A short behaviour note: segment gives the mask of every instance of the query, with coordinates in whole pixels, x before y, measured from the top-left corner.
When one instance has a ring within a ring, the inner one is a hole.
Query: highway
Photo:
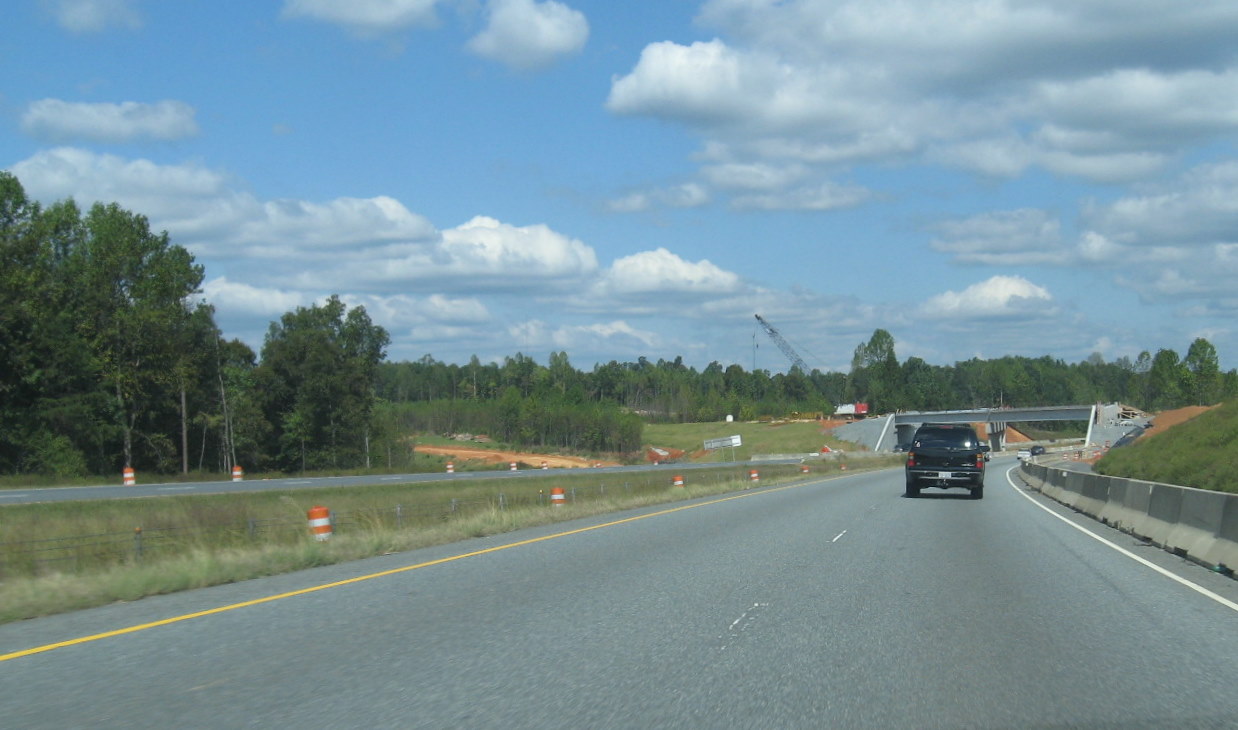
[[[12,728],[325,727],[424,728],[1234,728],[1238,722],[1238,584],[1029,494],[1006,477],[1010,458],[991,462],[985,500],[973,501],[961,490],[927,490],[922,499],[903,498],[902,472],[891,470],[815,480],[598,517],[396,555],[0,626],[0,717]]]

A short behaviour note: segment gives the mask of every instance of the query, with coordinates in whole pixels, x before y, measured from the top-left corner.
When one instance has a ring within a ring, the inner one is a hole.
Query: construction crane
[[[793,366],[798,366],[803,374],[808,375],[810,370],[805,362],[778,331],[778,330],[758,314],[754,314],[755,318],[760,324],[766,333],[775,343],[783,353],[791,362]]]

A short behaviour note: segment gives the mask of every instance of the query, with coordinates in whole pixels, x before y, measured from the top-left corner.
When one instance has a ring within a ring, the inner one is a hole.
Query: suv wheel
[[[920,488],[918,483],[915,479],[909,478],[906,482],[905,496],[910,497],[918,497],[920,493]]]
[[[972,487],[970,491],[972,499],[982,499],[984,489],[983,485],[979,485],[981,486]]]

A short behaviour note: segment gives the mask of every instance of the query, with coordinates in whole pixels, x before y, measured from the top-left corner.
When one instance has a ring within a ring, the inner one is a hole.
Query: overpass
[[[924,422],[985,424],[985,432],[981,436],[987,439],[994,450],[1001,450],[1005,444],[1005,432],[1007,423],[1051,421],[1086,421],[1089,425],[1084,445],[1097,447],[1111,445],[1130,433],[1146,427],[1150,419],[1138,411],[1115,403],[1086,405],[1019,408],[993,408],[924,412],[903,412],[874,417],[835,428],[834,435],[841,439],[862,445],[872,451],[893,451],[896,445],[909,443],[917,427]]]

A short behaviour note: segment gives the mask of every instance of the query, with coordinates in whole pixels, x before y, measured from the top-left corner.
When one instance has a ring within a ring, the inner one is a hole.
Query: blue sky
[[[519,351],[544,363],[551,351],[565,350],[576,367],[648,357],[785,371],[789,363],[755,327],[756,312],[777,326],[813,368],[847,370],[854,347],[882,327],[894,335],[898,355],[944,364],[976,356],[1049,355],[1077,363],[1097,351],[1108,361],[1166,347],[1184,355],[1195,336],[1216,344],[1224,370],[1238,366],[1238,43],[1238,3],[1163,0],[627,0],[294,0],[234,3],[139,0],[13,0],[0,33],[0,161],[37,200],[117,201],[190,250],[206,268],[204,291],[225,334],[260,348],[268,324],[285,312],[338,294],[390,331],[389,359],[498,360]]]

